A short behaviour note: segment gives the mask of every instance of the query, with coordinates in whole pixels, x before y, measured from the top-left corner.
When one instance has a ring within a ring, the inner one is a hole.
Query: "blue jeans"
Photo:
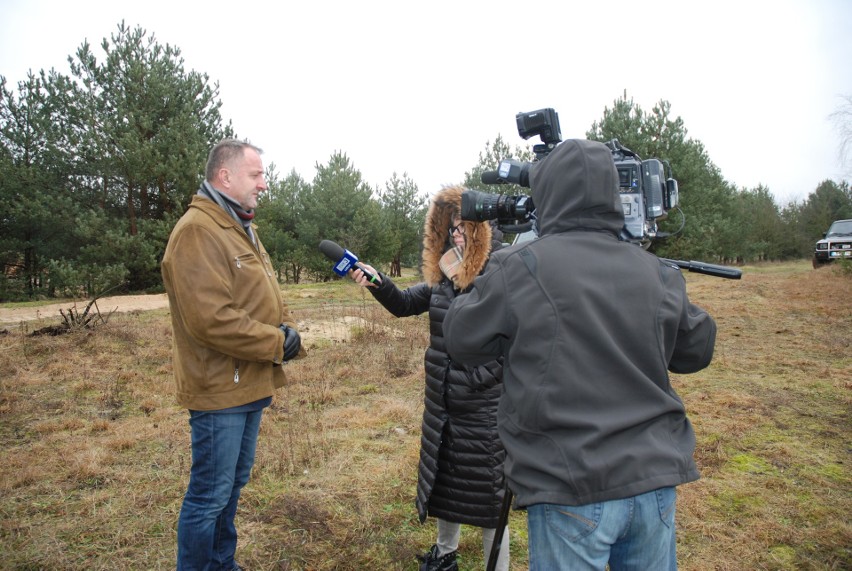
[[[234,557],[238,538],[234,522],[241,490],[248,481],[254,461],[257,439],[262,413],[262,409],[248,412],[190,411],[192,462],[189,483],[179,517],[177,532],[177,571],[231,571],[235,566]]]
[[[677,570],[675,528],[675,512],[676,492],[674,487],[667,487],[632,497],[579,506],[567,506],[551,504],[537,504],[528,506],[529,550],[530,571],[583,570],[604,570],[608,562],[612,571],[672,571]]]

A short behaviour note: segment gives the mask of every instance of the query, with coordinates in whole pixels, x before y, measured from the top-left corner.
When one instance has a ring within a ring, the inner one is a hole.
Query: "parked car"
[[[852,261],[852,219],[834,221],[824,235],[823,239],[818,240],[816,243],[813,260],[813,267],[818,268],[837,259],[846,259]]]

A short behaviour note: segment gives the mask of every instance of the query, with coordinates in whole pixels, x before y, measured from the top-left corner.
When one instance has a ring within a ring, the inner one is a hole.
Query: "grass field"
[[[816,570],[852,568],[852,475],[850,471],[850,407],[852,386],[852,279],[833,268],[813,270],[807,261],[746,267],[739,282],[686,273],[690,298],[717,318],[719,332],[714,363],[699,374],[673,377],[698,434],[696,457],[703,479],[678,488],[678,556],[682,570]],[[189,471],[189,430],[186,412],[174,404],[170,359],[170,326],[166,310],[112,314],[107,323],[59,336],[30,336],[31,331],[61,322],[60,316],[9,326],[0,332],[0,568],[16,570],[150,570],[174,568],[176,522]],[[317,570],[416,569],[414,555],[427,549],[434,539],[434,522],[419,524],[413,502],[422,407],[422,354],[427,341],[427,317],[394,319],[349,280],[327,284],[286,287],[285,292],[310,348],[310,358],[288,365],[291,383],[279,392],[263,420],[253,478],[244,491],[237,521],[240,538],[237,560],[249,570]],[[527,569],[524,512],[511,514],[512,570]],[[472,529],[464,529],[459,567],[463,570],[483,569],[480,538]]]

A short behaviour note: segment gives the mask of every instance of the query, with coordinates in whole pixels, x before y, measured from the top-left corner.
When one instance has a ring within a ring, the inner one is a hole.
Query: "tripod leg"
[[[512,503],[513,495],[507,484],[504,490],[504,496],[500,515],[491,548],[486,568],[486,571],[495,571],[504,532],[508,524],[508,518]]]

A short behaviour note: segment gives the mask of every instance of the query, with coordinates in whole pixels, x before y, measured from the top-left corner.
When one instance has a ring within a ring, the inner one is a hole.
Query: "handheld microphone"
[[[333,269],[339,276],[346,276],[349,270],[355,268],[360,269],[371,283],[378,283],[378,278],[358,264],[358,257],[349,251],[344,249],[335,242],[328,240],[322,240],[319,246],[320,251],[328,258],[335,263]]]

